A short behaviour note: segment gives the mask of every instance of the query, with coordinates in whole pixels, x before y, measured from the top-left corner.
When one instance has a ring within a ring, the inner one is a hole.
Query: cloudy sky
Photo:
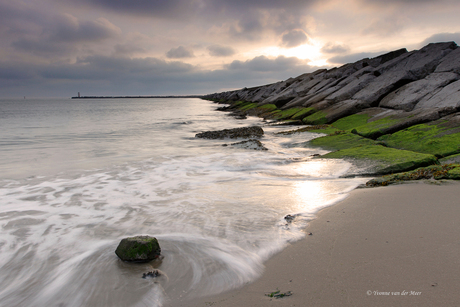
[[[74,97],[79,91],[83,95],[133,95],[204,94],[271,83],[323,68],[329,68],[401,48],[418,49],[430,42],[455,41],[460,44],[460,0],[203,0],[0,0],[0,97]]]

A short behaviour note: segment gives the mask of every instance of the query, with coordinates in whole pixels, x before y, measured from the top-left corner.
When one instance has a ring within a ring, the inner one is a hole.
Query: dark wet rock
[[[144,272],[142,278],[146,279],[147,278],[155,278],[163,275],[161,271],[157,270],[155,270],[145,273]]]
[[[232,146],[245,149],[262,150],[268,150],[259,140],[255,139],[250,139],[250,140],[229,144]]]
[[[161,251],[158,241],[156,238],[148,236],[136,236],[122,239],[117,248],[115,252],[116,254],[121,260],[131,262],[147,262],[151,261],[160,257]]]
[[[296,217],[290,214],[287,215],[283,218],[289,223],[291,223],[295,218]]]
[[[229,129],[220,130],[216,131],[208,131],[196,134],[196,137],[200,138],[213,139],[237,138],[243,138],[262,137],[264,133],[263,129],[258,126],[254,126],[250,127],[246,127]]]

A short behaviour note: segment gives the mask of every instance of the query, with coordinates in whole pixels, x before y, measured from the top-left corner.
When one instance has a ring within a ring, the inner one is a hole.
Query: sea
[[[366,179],[340,177],[352,167],[350,162],[313,157],[328,151],[306,146],[306,142],[321,135],[307,132],[289,135],[276,134],[296,127],[282,126],[254,117],[239,119],[217,110],[218,104],[197,98],[77,99],[54,98],[50,99],[0,99],[0,306],[169,306],[195,298],[216,294],[240,287],[259,278],[264,273],[264,262],[290,244],[305,237],[305,228],[319,210],[342,200]],[[114,252],[121,239],[137,235],[155,236],[160,243],[163,259],[141,264],[121,262]],[[253,126],[260,125],[266,133],[260,140],[268,150],[264,151],[227,146],[242,140],[215,140],[195,138],[196,134],[204,131]],[[160,277],[143,278],[144,273],[159,269]],[[291,222],[286,215],[295,217]]]

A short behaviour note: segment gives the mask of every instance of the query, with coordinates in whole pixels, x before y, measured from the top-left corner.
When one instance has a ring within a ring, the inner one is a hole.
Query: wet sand
[[[460,206],[460,182],[455,182],[438,185],[420,182],[386,187],[354,190],[346,200],[321,211],[306,229],[307,235],[304,240],[294,243],[266,263],[266,271],[260,279],[239,289],[218,295],[180,303],[174,306],[200,307],[209,306],[358,306],[456,306],[460,301]],[[282,293],[291,291],[292,295],[281,298],[271,298],[265,295],[278,290]]]

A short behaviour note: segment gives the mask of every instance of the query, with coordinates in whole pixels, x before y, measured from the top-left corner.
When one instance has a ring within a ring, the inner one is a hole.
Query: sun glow
[[[288,57],[296,57],[302,60],[306,60],[309,65],[316,66],[322,66],[327,65],[327,60],[321,52],[321,46],[319,43],[312,41],[312,42],[292,48],[288,49],[274,46],[266,48],[262,51],[265,55],[273,57],[283,56]]]

